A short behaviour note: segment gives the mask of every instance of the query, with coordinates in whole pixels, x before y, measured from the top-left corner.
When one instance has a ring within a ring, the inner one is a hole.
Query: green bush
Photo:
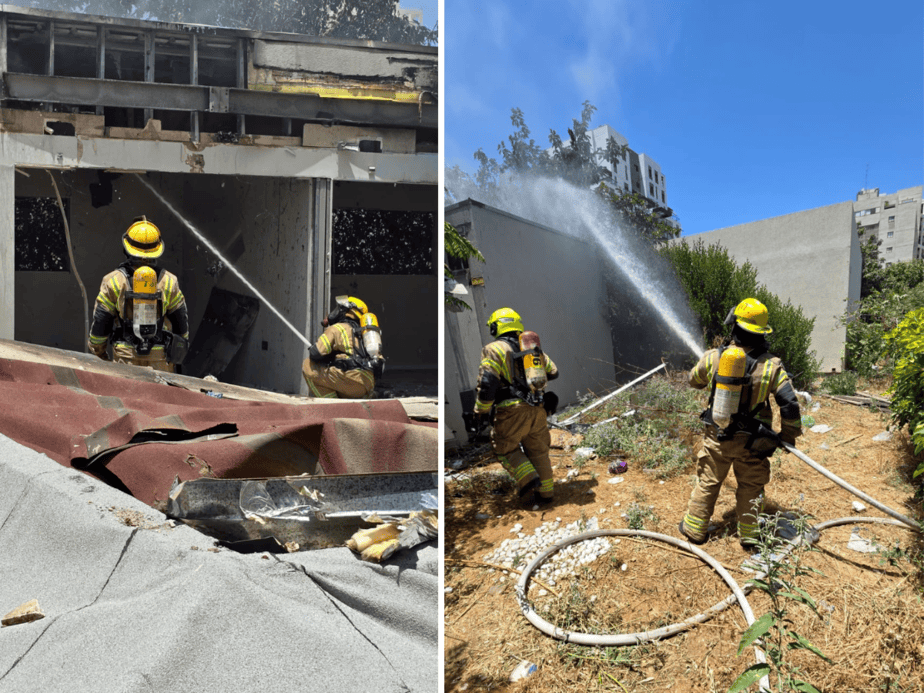
[[[911,434],[917,455],[924,451],[924,307],[908,313],[895,329],[891,330],[885,337],[890,355],[895,361],[893,380],[890,390],[891,400],[892,421],[900,427],[906,427]],[[920,463],[913,476],[917,477],[924,472],[924,462]]]
[[[730,328],[723,323],[730,309],[747,297],[757,298],[767,306],[773,333],[767,338],[771,352],[782,360],[796,388],[807,390],[821,366],[814,351],[810,350],[814,318],[807,318],[800,308],[782,300],[758,283],[756,270],[748,261],[740,266],[729,255],[727,250],[718,243],[708,246],[700,239],[689,245],[685,239],[660,249],[661,254],[670,261],[680,282],[686,291],[691,309],[700,317],[705,345],[710,346],[729,335]]]
[[[856,394],[858,378],[857,373],[850,371],[844,371],[844,372],[826,377],[822,384],[821,389],[835,395],[852,395]]]

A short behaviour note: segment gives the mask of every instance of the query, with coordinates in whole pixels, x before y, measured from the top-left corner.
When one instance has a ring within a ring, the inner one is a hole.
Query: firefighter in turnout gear
[[[368,398],[372,396],[376,377],[381,375],[385,363],[381,351],[381,332],[375,315],[369,312],[365,303],[358,298],[347,296],[337,296],[336,307],[322,322],[325,330],[309,351],[309,358],[304,360],[302,371],[312,397],[337,398]]]
[[[127,260],[103,278],[96,301],[88,341],[89,350],[102,359],[108,360],[107,348],[111,341],[112,361],[150,367],[160,371],[175,372],[175,364],[181,363],[188,349],[189,329],[186,302],[175,275],[157,266],[156,262],[162,255],[165,247],[158,227],[142,216],[134,220],[122,237],[122,247]]]
[[[494,413],[491,440],[493,450],[505,469],[516,481],[521,499],[533,493],[537,503],[546,504],[553,500],[553,476],[549,454],[551,438],[547,422],[547,406],[554,411],[554,395],[543,391],[545,383],[558,377],[558,370],[549,356],[541,351],[535,333],[525,332],[521,317],[509,307],[494,311],[486,323],[496,340],[485,346],[482,351],[474,412],[476,417],[488,417],[493,409]],[[530,336],[536,339],[530,345],[520,338]]]
[[[756,299],[748,298],[739,303],[729,314],[725,322],[734,325],[730,338],[722,348],[708,350],[690,372],[690,385],[696,389],[711,388],[708,407],[701,415],[705,428],[702,448],[697,455],[697,480],[678,531],[692,543],[703,544],[708,538],[708,527],[721,486],[729,471],[733,469],[737,484],[736,506],[739,540],[744,549],[756,544],[758,536],[758,517],[765,487],[770,478],[770,456],[780,444],[772,430],[772,411],[769,398],[773,396],[780,410],[781,428],[778,439],[792,445],[801,433],[801,414],[796,394],[782,362],[767,351],[766,335],[771,334],[766,307]]]

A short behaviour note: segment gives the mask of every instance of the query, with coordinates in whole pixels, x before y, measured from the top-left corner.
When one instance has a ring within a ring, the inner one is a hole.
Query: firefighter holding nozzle
[[[509,308],[501,308],[492,313],[487,322],[491,335],[496,339],[485,346],[482,351],[474,411],[476,428],[494,412],[491,436],[492,449],[505,469],[516,481],[520,497],[525,500],[532,494],[536,503],[542,505],[551,504],[554,494],[550,455],[551,437],[547,422],[547,413],[554,413],[558,400],[554,393],[544,391],[547,382],[559,377],[558,370],[551,358],[543,352],[536,333],[525,331],[520,315]]]
[[[680,533],[693,544],[704,544],[708,539],[708,527],[721,486],[729,471],[733,469],[737,483],[736,510],[739,541],[746,550],[758,542],[758,517],[765,487],[770,478],[770,457],[781,441],[793,446],[802,431],[800,407],[793,386],[781,360],[769,353],[765,336],[771,333],[766,306],[754,298],[746,298],[730,312],[724,324],[734,324],[729,340],[720,348],[707,351],[689,374],[690,385],[698,389],[711,388],[708,407],[701,415],[705,428],[702,448],[697,455],[697,478],[685,515],[679,526]],[[769,399],[772,394],[780,410],[781,429],[778,435],[772,431],[772,411]]]
[[[116,269],[104,276],[96,301],[88,341],[89,350],[103,360],[108,360],[107,346],[112,342],[112,361],[144,366],[165,372],[175,372],[175,364],[181,363],[188,349],[189,329],[186,302],[175,275],[157,265],[157,259],[163,255],[165,247],[159,228],[143,216],[135,219],[122,237],[122,247],[127,260]]]
[[[302,371],[312,397],[331,398],[368,398],[372,396],[376,378],[381,376],[384,369],[384,357],[382,353],[382,338],[377,318],[362,300],[349,296],[336,296],[336,308],[321,322],[325,330],[309,351],[309,357],[303,361]]]

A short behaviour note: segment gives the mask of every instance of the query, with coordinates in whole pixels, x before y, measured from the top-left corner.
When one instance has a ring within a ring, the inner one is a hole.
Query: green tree
[[[679,237],[681,230],[675,216],[668,222],[664,216],[668,211],[637,193],[617,190],[605,162],[613,164],[625,153],[626,148],[610,137],[602,148],[595,148],[590,137],[591,121],[596,109],[589,101],[583,103],[580,119],[573,119],[566,141],[554,130],[550,130],[548,148],[543,148],[533,139],[522,110],[516,107],[511,110],[513,133],[497,146],[499,161],[489,156],[480,148],[473,154],[479,166],[473,177],[456,165],[446,170],[447,198],[456,202],[463,194],[480,193],[490,200],[492,191],[500,185],[504,175],[541,176],[560,179],[583,189],[594,189],[607,203],[613,217],[608,223],[625,225],[653,244]]]
[[[718,243],[707,246],[701,239],[690,243],[683,239],[676,243],[662,247],[659,252],[670,262],[680,283],[686,292],[690,307],[699,316],[705,344],[715,346],[729,334],[731,328],[723,323],[730,310],[746,297],[755,297],[767,306],[773,331],[768,337],[770,352],[781,358],[795,386],[801,390],[808,387],[820,368],[815,352],[810,349],[814,318],[807,318],[799,307],[783,301],[758,282],[756,269],[748,262],[739,266],[729,255],[727,250]]]
[[[448,222],[444,222],[444,244],[445,252],[449,257],[466,262],[473,258],[485,263],[485,258],[471,242],[463,236]],[[450,289],[446,288],[444,292],[445,306],[451,310],[458,310],[472,309],[467,303],[450,293]],[[455,284],[455,278],[448,262],[444,266],[444,273],[447,283]]]
[[[863,253],[863,271],[860,302],[841,317],[841,324],[846,325],[846,341],[845,354],[848,367],[864,377],[889,372],[892,362],[886,350],[886,333],[895,328],[908,312],[924,306],[924,260],[893,263],[885,267],[878,259],[877,253],[878,241],[871,238],[861,246]]]
[[[260,31],[273,31],[349,39],[372,40],[407,44],[436,45],[438,36],[437,27],[426,28],[398,14],[399,0],[268,0],[264,2],[249,0],[210,0],[206,2],[191,0],[62,0],[53,2],[46,0],[26,0],[22,6],[107,16],[155,19],[159,21],[201,24],[230,28],[242,28]]]

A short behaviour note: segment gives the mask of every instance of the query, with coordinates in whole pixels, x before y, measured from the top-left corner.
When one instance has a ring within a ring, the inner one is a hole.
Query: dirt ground
[[[520,574],[491,567],[484,558],[509,537],[516,522],[527,536],[543,523],[560,518],[562,525],[595,517],[601,528],[627,528],[626,507],[650,508],[643,529],[676,537],[693,481],[694,460],[682,474],[661,481],[631,458],[622,483],[610,484],[609,464],[617,458],[596,458],[577,466],[573,447],[552,450],[556,481],[554,505],[540,510],[523,506],[507,488],[499,495],[490,483],[465,486],[449,481],[446,496],[445,691],[460,691],[675,691],[726,692],[740,673],[755,663],[753,647],[735,654],[746,623],[737,603],[688,631],[660,641],[629,647],[594,647],[569,644],[543,634],[521,615],[513,591]],[[823,531],[815,550],[800,554],[803,565],[816,571],[796,583],[818,603],[818,614],[794,601],[788,607],[793,629],[829,657],[829,663],[802,649],[787,653],[787,659],[802,668],[800,677],[824,692],[924,691],[924,613],[921,569],[893,548],[921,553],[921,537],[894,525],[852,524]],[[529,588],[529,598],[536,610],[566,630],[608,634],[644,631],[691,617],[729,596],[729,588],[709,566],[670,544],[625,536],[576,576]],[[910,475],[915,465],[905,436],[899,432],[886,442],[871,439],[887,429],[887,414],[816,395],[815,423],[832,427],[827,433],[806,432],[797,445],[809,457],[872,497],[903,514],[919,519],[921,502],[915,499]],[[777,452],[772,459],[772,478],[767,487],[767,509],[802,510],[817,522],[856,515],[885,516],[873,507],[857,514],[851,504],[857,499],[792,455]],[[720,525],[703,549],[723,564],[741,586],[753,575],[740,567],[748,557],[735,536],[734,477],[731,473],[720,495],[712,523]],[[468,473],[488,479],[502,470],[485,447],[468,451]],[[859,553],[846,546],[854,527],[884,549],[877,553]],[[769,596],[755,589],[747,598],[757,617],[769,610]],[[536,671],[518,682],[508,681],[521,659],[537,664]]]

